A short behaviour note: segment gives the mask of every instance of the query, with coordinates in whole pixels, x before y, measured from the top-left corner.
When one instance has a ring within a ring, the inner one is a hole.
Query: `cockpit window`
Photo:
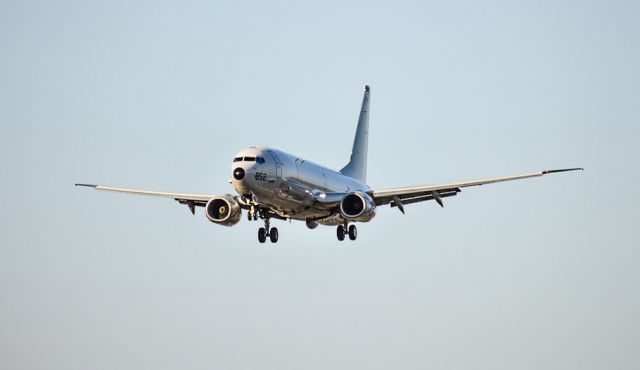
[[[233,161],[234,162],[242,162],[240,161],[252,162],[265,163],[265,159],[262,157],[235,157]]]

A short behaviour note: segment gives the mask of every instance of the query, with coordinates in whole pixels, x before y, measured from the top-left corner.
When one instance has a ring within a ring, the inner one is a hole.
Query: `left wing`
[[[478,186],[486,184],[523,179],[542,176],[547,174],[579,170],[583,170],[583,168],[570,168],[564,169],[546,170],[516,175],[475,180],[433,185],[425,185],[410,187],[383,189],[370,191],[369,193],[377,205],[381,205],[390,204],[391,207],[398,207],[400,211],[404,213],[404,209],[403,205],[430,200],[434,200],[443,208],[443,198],[457,195],[463,187]]]
[[[130,194],[152,196],[167,198],[171,198],[177,201],[181,204],[186,204],[193,214],[195,211],[195,206],[205,206],[208,201],[217,195],[198,194],[156,191],[125,188],[106,186],[105,185],[83,184],[77,183],[74,185],[93,188],[97,190],[124,193]]]

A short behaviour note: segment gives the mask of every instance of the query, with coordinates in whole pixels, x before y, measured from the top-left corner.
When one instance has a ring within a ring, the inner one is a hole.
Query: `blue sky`
[[[52,2],[12,1],[0,3],[0,251],[0,366],[10,369],[269,368],[548,369],[633,369],[638,363],[640,292],[637,171],[639,157],[640,7],[635,1],[444,2]],[[333,227],[307,230],[303,223],[281,223],[278,247],[257,245],[257,223],[243,222],[231,229],[218,226],[172,201],[99,193],[73,187],[75,181],[176,191],[228,194],[229,163],[237,151],[250,145],[270,145],[337,169],[347,161],[364,84],[372,85],[368,180],[373,189],[504,175],[547,168],[582,166],[586,171],[469,189],[445,201],[444,210],[431,202],[408,206],[404,216],[395,209],[381,208],[373,222],[360,225],[357,243],[337,243]]]

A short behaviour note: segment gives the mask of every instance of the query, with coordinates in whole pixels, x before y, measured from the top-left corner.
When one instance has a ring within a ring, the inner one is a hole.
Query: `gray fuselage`
[[[276,211],[282,217],[301,220],[310,219],[316,219],[325,224],[335,224],[342,221],[329,219],[322,222],[322,218],[329,218],[334,213],[323,204],[317,202],[318,197],[330,197],[332,193],[345,193],[357,191],[366,192],[370,190],[368,185],[358,180],[312,162],[276,149],[265,147],[250,147],[239,152],[235,157],[231,166],[232,176],[230,180],[238,194],[252,200],[258,204],[267,205]],[[239,168],[244,171],[242,176],[235,176]]]

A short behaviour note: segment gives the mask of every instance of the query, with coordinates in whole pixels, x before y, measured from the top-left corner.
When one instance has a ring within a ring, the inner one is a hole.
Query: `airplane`
[[[258,229],[258,242],[265,243],[267,239],[276,244],[279,238],[278,229],[270,224],[271,219],[304,221],[310,230],[320,225],[336,227],[337,240],[343,241],[347,235],[350,240],[357,240],[356,222],[370,222],[376,214],[376,208],[387,204],[405,214],[405,205],[433,200],[441,207],[445,206],[442,199],[458,195],[462,188],[542,176],[549,174],[579,170],[584,168],[570,168],[546,170],[515,175],[441,184],[379,189],[373,189],[366,184],[370,101],[370,87],[366,84],[349,162],[341,170],[337,171],[274,148],[253,146],[242,150],[234,156],[231,166],[231,177],[229,181],[233,186],[237,194],[213,195],[154,191],[79,183],[74,185],[105,191],[170,198],[188,207],[191,213],[195,215],[195,207],[204,207],[204,213],[209,221],[224,226],[234,226],[241,220],[242,212],[246,210],[248,221],[262,219],[264,225]]]

